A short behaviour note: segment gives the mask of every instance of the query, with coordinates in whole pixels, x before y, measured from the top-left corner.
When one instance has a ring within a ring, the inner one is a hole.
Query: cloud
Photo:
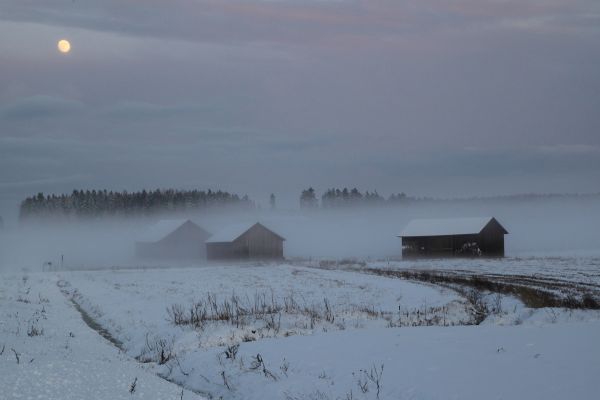
[[[45,95],[36,95],[31,97],[22,98],[0,108],[0,118],[8,120],[29,120],[33,118],[43,118],[60,117],[80,112],[85,107],[80,101]]]
[[[487,27],[537,29],[560,18],[560,25],[554,26],[567,32],[575,28],[592,29],[594,25],[586,16],[596,18],[600,8],[595,0],[507,0],[502,2],[479,0],[460,0],[456,1],[424,0],[417,3],[400,0],[337,0],[333,1],[313,0],[300,1],[290,0],[272,1],[258,0],[248,1],[240,0],[162,1],[154,0],[141,3],[127,3],[111,0],[99,2],[76,2],[60,0],[47,0],[42,3],[25,1],[3,3],[0,7],[0,19],[8,21],[21,21],[117,33],[145,37],[168,38],[197,42],[224,43],[286,43],[322,45],[343,43],[342,38],[355,38],[355,44],[367,39],[374,43],[385,38],[420,35],[432,31],[479,30]]]
[[[0,133],[0,138],[21,138],[36,137],[39,143],[54,143],[64,140],[85,143],[102,143],[108,140],[121,145],[131,145],[143,142],[148,145],[186,145],[200,141],[205,144],[218,145],[229,145],[241,139],[251,137],[257,140],[269,136],[269,132],[242,124],[246,111],[243,107],[225,104],[220,100],[211,99],[204,104],[188,103],[161,104],[146,102],[118,100],[104,105],[92,104],[57,96],[35,95],[16,99],[0,107],[0,120],[4,128]],[[27,146],[36,146],[35,142],[28,141],[22,151]],[[9,144],[13,146],[24,144],[18,140]]]
[[[123,118],[128,119],[149,118],[153,119],[157,118],[196,115],[209,109],[196,104],[164,105],[142,102],[129,102],[118,102],[100,110],[99,115],[111,118]]]
[[[556,145],[543,145],[538,148],[539,152],[543,154],[554,155],[593,155],[600,156],[600,146],[595,145],[579,144],[558,144]]]
[[[13,185],[6,192],[22,193],[42,188],[68,192],[77,186],[129,189],[160,186],[206,185],[259,195],[277,190],[295,193],[301,185],[329,186],[346,185],[433,195],[510,192],[529,183],[547,191],[598,187],[600,133],[600,67],[598,21],[600,3],[595,0],[430,0],[264,1],[250,0],[146,1],[142,2],[49,0],[42,2],[24,0],[0,3],[0,37],[19,37],[18,41],[0,41],[0,61],[4,79],[0,84],[0,181]],[[66,57],[56,52],[56,40],[64,36],[73,40],[73,52]]]
[[[511,178],[519,178],[535,180],[541,177],[560,174],[584,176],[600,175],[600,163],[599,150],[598,146],[577,145],[559,146],[528,147],[478,148],[473,147],[462,150],[453,150],[422,152],[411,157],[395,157],[389,154],[379,157],[367,157],[362,163],[375,166],[382,174],[389,174],[391,178],[394,174],[403,175],[403,171],[411,171],[413,178],[426,179],[454,180],[460,188],[460,180],[469,178],[486,179],[492,183],[497,180]]]
[[[36,188],[45,187],[50,190],[58,184],[67,183],[73,183],[80,184],[86,180],[90,176],[81,174],[76,174],[70,176],[52,177],[26,181],[0,182],[0,188],[6,189],[27,188],[32,187],[37,189],[33,190],[39,190]]]
[[[583,12],[566,15],[555,14],[545,15],[544,14],[524,17],[517,16],[512,18],[503,19],[498,22],[497,27],[506,30],[520,30],[533,33],[542,34],[584,34],[597,35],[600,31],[600,14]]]

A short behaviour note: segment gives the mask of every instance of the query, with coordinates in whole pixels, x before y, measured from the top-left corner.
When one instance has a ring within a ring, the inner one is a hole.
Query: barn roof
[[[189,219],[170,219],[166,220],[160,220],[150,227],[143,233],[139,239],[140,242],[156,242],[164,238],[187,222],[189,222],[198,225]]]
[[[219,231],[214,235],[210,237],[207,243],[217,243],[232,242],[234,241],[255,225],[260,225],[282,239],[282,240],[286,240],[263,224],[259,223],[240,223],[236,224],[230,225]]]
[[[494,217],[473,217],[469,218],[458,218],[436,219],[415,219],[409,222],[409,223],[398,237],[444,236],[457,235],[479,234],[489,223],[493,221],[498,224],[505,234],[508,233],[498,222]]]

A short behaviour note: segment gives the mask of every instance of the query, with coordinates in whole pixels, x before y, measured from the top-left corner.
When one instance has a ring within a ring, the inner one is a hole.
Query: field
[[[594,398],[598,392],[600,313],[596,308],[531,306],[520,298],[520,292],[493,291],[457,280],[439,281],[439,276],[457,276],[470,280],[475,272],[491,282],[505,282],[507,277],[528,277],[512,284],[548,291],[562,298],[557,285],[568,288],[572,296],[598,295],[598,258],[530,258],[525,259],[397,262],[327,261],[256,265],[232,265],[163,269],[123,269],[3,274],[0,289],[1,313],[0,338],[0,387],[11,388],[8,398],[29,398],[44,392],[46,398],[126,398],[323,399],[369,399]]]
[[[555,280],[581,285],[587,285],[600,287],[600,255],[593,253],[587,256],[581,255],[531,256],[507,257],[500,260],[496,259],[451,259],[429,260],[413,260],[370,263],[370,266],[400,270],[423,270],[446,271],[455,273],[474,274],[492,276],[526,276],[550,281]]]

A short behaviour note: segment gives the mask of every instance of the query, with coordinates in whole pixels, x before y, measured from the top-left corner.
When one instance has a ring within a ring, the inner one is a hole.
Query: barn
[[[252,224],[240,224],[230,226],[211,237],[206,244],[207,260],[234,260],[257,259],[283,259],[283,246],[284,238],[270,229],[259,223]]]
[[[136,256],[143,258],[166,259],[206,259],[206,249],[205,242],[210,237],[210,233],[194,222],[189,220],[163,220],[150,227],[142,236],[142,240],[135,243]]]
[[[478,217],[476,218],[427,219],[417,219],[410,221],[406,227],[399,236],[402,240],[402,257],[446,257],[451,256],[466,257],[477,256],[504,257],[504,236],[509,232],[493,217]]]

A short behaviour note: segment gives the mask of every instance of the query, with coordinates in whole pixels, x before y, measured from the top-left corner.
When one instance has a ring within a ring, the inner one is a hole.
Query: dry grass
[[[466,289],[470,288],[482,292],[490,292],[513,296],[521,300],[529,308],[560,307],[575,309],[600,309],[600,301],[599,294],[593,292],[589,289],[578,285],[561,282],[554,284],[545,280],[536,282],[533,277],[528,277],[524,280],[517,276],[489,276],[469,275],[437,271],[409,270],[392,270],[372,268],[363,270],[369,273],[384,276],[424,282],[450,287],[462,293],[471,302]]]

